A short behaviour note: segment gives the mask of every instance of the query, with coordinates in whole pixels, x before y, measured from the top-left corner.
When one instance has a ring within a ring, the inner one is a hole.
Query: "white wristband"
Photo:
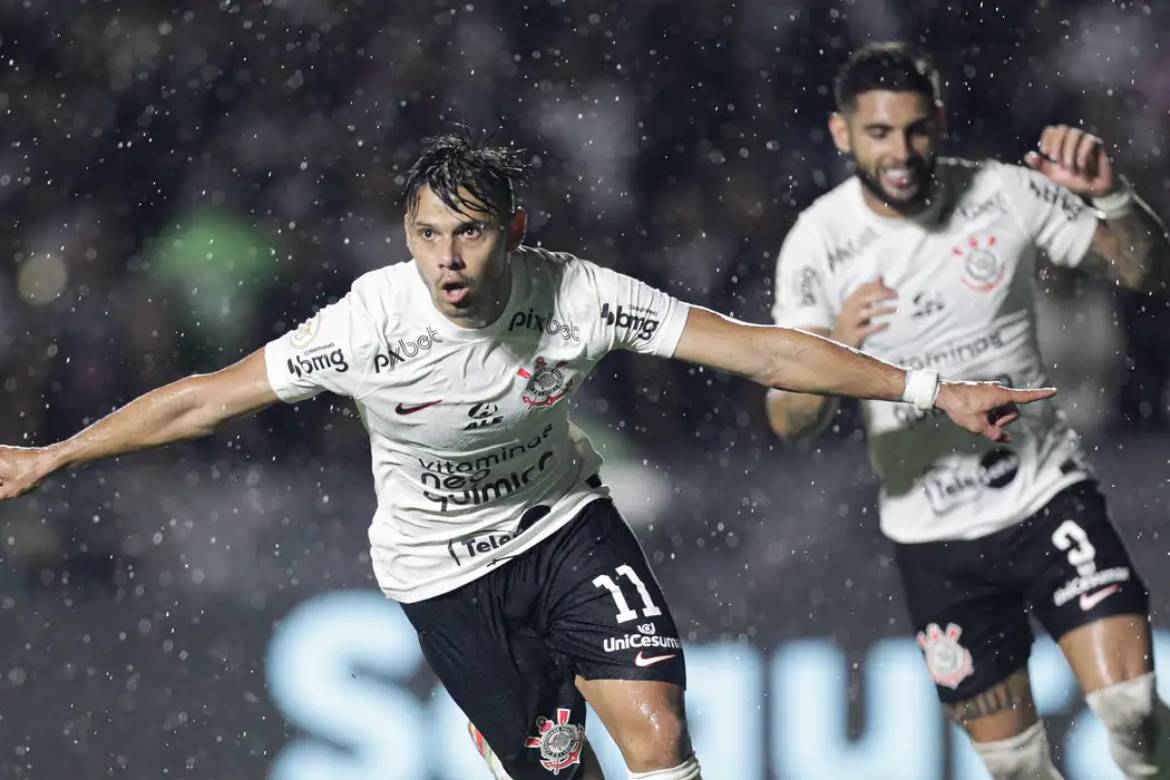
[[[940,384],[940,378],[938,372],[930,369],[917,370],[907,369],[905,373],[905,385],[901,400],[910,403],[918,410],[923,412],[932,410],[938,395]]]
[[[1091,198],[1092,206],[1103,215],[1106,220],[1113,220],[1123,217],[1132,211],[1135,198],[1134,190],[1127,180],[1121,177],[1119,187],[1112,193],[1099,197]]]

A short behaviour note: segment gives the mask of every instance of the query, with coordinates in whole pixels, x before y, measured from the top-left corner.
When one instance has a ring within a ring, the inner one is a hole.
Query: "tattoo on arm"
[[[1143,201],[1135,199],[1134,208],[1125,216],[1105,222],[1105,231],[1099,231],[1092,244],[1093,253],[1103,258],[1108,275],[1124,286],[1134,289],[1164,290],[1170,275],[1170,242],[1167,237],[1165,226]]]

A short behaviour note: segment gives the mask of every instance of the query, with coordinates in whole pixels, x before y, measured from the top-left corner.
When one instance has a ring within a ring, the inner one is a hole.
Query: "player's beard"
[[[932,155],[928,157],[913,157],[903,167],[909,169],[916,185],[914,192],[907,197],[900,197],[886,188],[881,181],[881,173],[884,166],[877,166],[872,170],[868,170],[860,165],[856,166],[857,175],[864,187],[875,197],[892,209],[903,215],[913,215],[927,206],[934,190],[935,180],[936,158]]]

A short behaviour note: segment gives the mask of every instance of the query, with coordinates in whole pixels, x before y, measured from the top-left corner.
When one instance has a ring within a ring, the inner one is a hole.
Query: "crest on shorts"
[[[536,722],[538,734],[526,739],[526,747],[540,750],[540,762],[543,767],[554,775],[572,765],[581,763],[581,754],[585,740],[584,727],[569,723],[571,710],[563,708],[557,708],[555,722],[545,717],[539,717]]]
[[[568,361],[560,361],[551,366],[543,357],[536,357],[533,371],[522,367],[516,372],[519,376],[528,380],[522,395],[523,403],[533,407],[551,407],[564,397],[573,385],[573,380],[560,370]]]
[[[955,690],[960,683],[974,672],[971,652],[958,641],[962,633],[961,627],[953,623],[948,624],[944,632],[937,623],[930,623],[925,630],[917,633],[917,640],[924,652],[929,672],[938,685]]]

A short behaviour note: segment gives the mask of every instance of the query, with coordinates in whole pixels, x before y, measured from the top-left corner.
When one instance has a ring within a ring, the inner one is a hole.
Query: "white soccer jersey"
[[[609,493],[594,480],[602,461],[581,431],[568,422],[568,401],[596,363],[614,348],[670,357],[686,323],[688,306],[634,279],[568,255],[522,247],[512,255],[512,287],[507,307],[497,321],[482,329],[462,329],[438,313],[414,262],[398,263],[361,276],[346,297],[265,347],[268,380],[280,398],[294,403],[326,390],[353,398],[370,437],[377,506],[369,531],[374,572],[385,595],[409,603],[457,588],[524,551],[566,524],[586,502]]]
[[[946,379],[997,379],[1023,388],[1046,383],[1035,331],[1033,278],[1038,250],[1057,265],[1076,266],[1086,257],[1097,223],[1096,215],[1078,197],[1030,169],[993,162],[938,161],[939,196],[926,212],[911,219],[881,217],[865,205],[860,182],[855,176],[826,194],[801,214],[778,256],[774,318],[779,325],[831,329],[845,299],[863,284],[879,277],[899,294],[889,328],[866,339],[862,350],[905,367],[936,369]],[[881,481],[881,530],[897,542],[978,538],[1015,523],[1040,509],[1057,491],[1088,476],[1078,441],[1054,401],[1028,405],[1011,429],[1014,441],[1009,445],[996,444],[958,428],[940,412],[918,413],[908,403],[864,402],[870,456]]]

